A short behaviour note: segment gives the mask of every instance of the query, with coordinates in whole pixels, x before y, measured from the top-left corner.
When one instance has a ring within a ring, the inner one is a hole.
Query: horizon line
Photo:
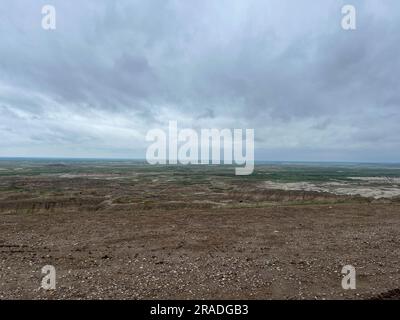
[[[145,158],[112,157],[72,157],[50,156],[0,156],[0,160],[27,160],[31,159],[38,160],[89,160],[128,161],[142,161],[146,162]],[[355,161],[341,160],[343,161],[335,160],[275,160],[255,159],[254,162],[283,163],[334,163],[369,164],[400,164],[400,161]],[[224,165],[223,160],[221,160],[222,163],[216,165]],[[201,165],[201,163],[197,164],[188,164],[191,165]],[[166,165],[173,165],[167,163]],[[180,165],[179,163],[174,165]],[[208,164],[212,166],[212,163]]]

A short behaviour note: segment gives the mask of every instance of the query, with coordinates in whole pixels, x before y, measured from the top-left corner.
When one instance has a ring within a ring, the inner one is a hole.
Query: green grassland
[[[152,179],[162,176],[184,184],[194,184],[204,182],[213,177],[218,177],[222,179],[248,181],[266,180],[280,182],[316,182],[339,181],[349,181],[351,177],[381,177],[396,178],[400,177],[400,164],[374,164],[342,163],[256,163],[253,174],[248,176],[235,176],[234,171],[235,166],[231,165],[149,165],[145,161],[133,160],[106,160],[96,159],[92,160],[80,159],[0,159],[0,177],[11,176],[63,175],[112,175],[130,177],[135,176],[142,179]]]

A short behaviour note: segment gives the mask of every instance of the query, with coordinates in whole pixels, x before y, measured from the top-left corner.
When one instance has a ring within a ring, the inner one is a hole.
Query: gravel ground
[[[400,285],[400,206],[396,204],[346,204],[269,206],[262,208],[222,208],[218,209],[97,211],[77,210],[25,213],[0,210],[0,299],[7,299],[327,299],[398,298]],[[42,267],[47,264],[54,265],[57,273],[56,290],[46,291],[40,288]],[[341,268],[349,263],[356,268],[357,290],[343,290],[341,286]]]

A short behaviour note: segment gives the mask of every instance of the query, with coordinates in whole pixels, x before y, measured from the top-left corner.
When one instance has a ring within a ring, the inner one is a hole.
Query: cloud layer
[[[175,1],[162,0],[138,1],[30,1],[17,0],[0,6],[0,156],[144,157],[146,145],[144,137],[148,129],[168,126],[168,120],[177,120],[181,127],[204,128],[254,128],[256,133],[256,158],[266,160],[398,161],[400,157],[400,94],[398,76],[400,72],[400,2],[393,0],[380,1],[376,0],[350,1],[357,8],[357,31],[344,31],[341,27],[341,7],[349,1],[326,0],[278,1],[235,0]],[[41,7],[51,3],[57,10],[57,30],[47,32],[41,28]]]

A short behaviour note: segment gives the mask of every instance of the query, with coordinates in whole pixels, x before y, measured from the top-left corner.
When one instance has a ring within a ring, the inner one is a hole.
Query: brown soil
[[[20,191],[2,191],[0,202],[0,298],[5,299],[144,299],[283,299],[398,298],[400,283],[400,207],[398,202],[381,203],[363,199],[334,196],[326,194],[252,189],[250,185],[210,188],[202,185],[170,186],[142,183],[127,184],[110,180],[68,179],[35,178],[10,180]],[[48,264],[55,266],[57,273],[57,288],[53,292],[40,289],[42,267]],[[341,268],[350,263],[357,271],[357,289],[345,291],[341,286]]]

